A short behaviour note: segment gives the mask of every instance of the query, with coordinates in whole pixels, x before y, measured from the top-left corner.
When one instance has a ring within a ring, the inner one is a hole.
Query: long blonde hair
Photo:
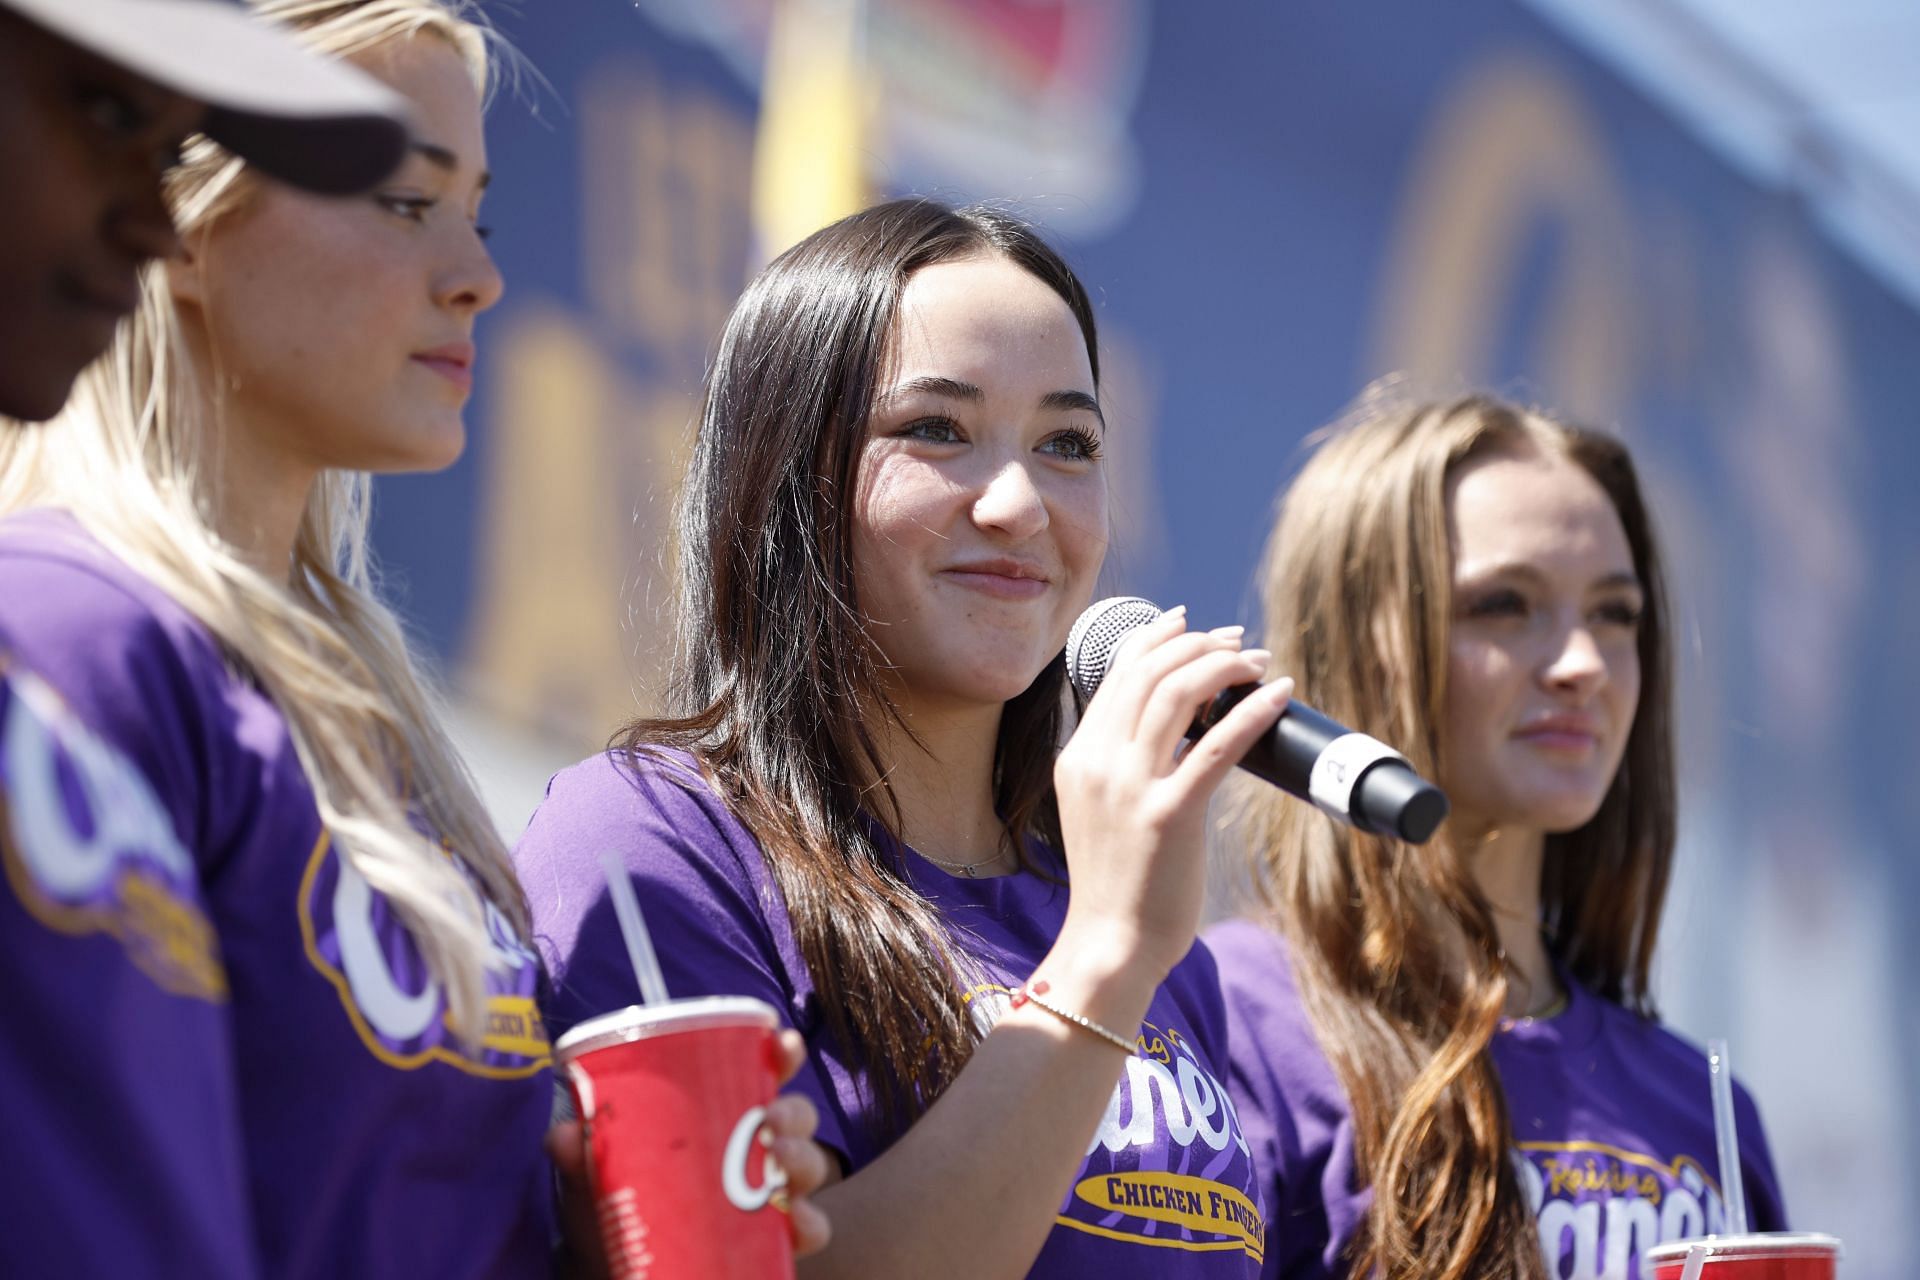
[[[503,843],[483,812],[474,785],[445,732],[396,618],[375,596],[367,543],[371,479],[364,473],[326,471],[308,496],[286,578],[259,571],[213,530],[209,492],[218,479],[218,397],[189,354],[161,264],[152,264],[142,278],[142,301],[105,356],[84,374],[65,413],[43,428],[0,433],[0,513],[38,504],[65,507],[100,542],[201,621],[237,667],[258,682],[285,718],[326,830],[354,869],[393,904],[446,992],[453,1025],[468,1045],[477,1044],[485,1026],[485,970],[493,960],[486,916],[490,904],[527,937],[528,915]],[[485,94],[493,80],[492,32],[466,5],[438,0],[254,0],[256,14],[290,26],[317,51],[345,58],[393,40],[425,33],[449,41]],[[195,138],[167,180],[166,197],[182,234],[191,237],[246,202],[253,181],[241,161],[204,138]]]
[[[1574,462],[1601,484],[1620,517],[1646,597],[1638,643],[1643,687],[1622,765],[1595,817],[1578,830],[1547,836],[1541,907],[1546,944],[1559,966],[1601,996],[1651,1015],[1648,980],[1673,853],[1675,814],[1667,621],[1659,557],[1630,457],[1617,441],[1483,394],[1423,401],[1379,383],[1326,439],[1286,493],[1262,570],[1262,595],[1275,669],[1296,675],[1298,695],[1342,722],[1395,744],[1424,776],[1446,779],[1445,703],[1453,598],[1446,492],[1449,477],[1474,458],[1533,449]],[[1244,796],[1257,885],[1272,919],[1289,938],[1301,998],[1352,1107],[1357,1177],[1374,1191],[1367,1222],[1352,1246],[1354,1273],[1400,1280],[1537,1277],[1547,1274],[1510,1157],[1513,1134],[1490,1051],[1509,983],[1489,905],[1472,878],[1465,850],[1443,830],[1425,847],[1360,834],[1270,789]]]

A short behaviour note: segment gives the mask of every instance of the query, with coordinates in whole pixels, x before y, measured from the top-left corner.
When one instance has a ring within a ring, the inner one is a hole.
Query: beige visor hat
[[[0,0],[0,6],[62,38],[178,94],[208,104],[203,132],[263,172],[300,187],[325,194],[349,194],[370,188],[395,169],[407,145],[406,102],[382,84],[352,67],[303,49],[291,35],[253,16],[232,0]]]

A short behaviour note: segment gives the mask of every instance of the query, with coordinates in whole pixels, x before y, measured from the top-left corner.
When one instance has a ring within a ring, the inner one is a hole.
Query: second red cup
[[[1680,1280],[1690,1248],[1697,1246],[1708,1250],[1700,1280],[1835,1280],[1842,1242],[1834,1236],[1812,1233],[1754,1233],[1667,1242],[1649,1249],[1645,1255],[1646,1270],[1651,1280]]]
[[[555,1060],[569,1079],[586,1132],[594,1196],[612,1275],[618,1280],[783,1280],[794,1275],[784,1176],[763,1140],[765,1110],[777,1089],[776,1012],[762,1001],[741,997],[717,997],[631,1007],[583,1022],[555,1045]]]

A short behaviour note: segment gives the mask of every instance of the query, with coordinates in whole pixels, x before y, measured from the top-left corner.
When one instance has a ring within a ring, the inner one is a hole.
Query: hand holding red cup
[[[779,1032],[772,1008],[749,998],[714,998],[624,1010],[584,1023],[559,1041],[555,1060],[571,1082],[581,1120],[557,1125],[547,1141],[568,1188],[568,1236],[590,1273],[639,1280],[669,1280],[676,1276],[779,1278],[792,1275],[791,1257],[823,1249],[830,1234],[825,1216],[805,1198],[827,1180],[832,1166],[825,1150],[810,1140],[818,1119],[812,1103],[802,1095],[772,1096],[806,1059],[804,1042],[794,1031]]]

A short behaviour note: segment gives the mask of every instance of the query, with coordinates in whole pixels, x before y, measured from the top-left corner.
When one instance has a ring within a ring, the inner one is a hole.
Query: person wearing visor
[[[188,136],[202,131],[266,175],[317,193],[350,194],[371,188],[398,165],[407,143],[406,108],[402,98],[358,69],[308,53],[287,35],[224,0],[0,0],[0,165],[9,193],[0,203],[0,416],[39,422],[60,411],[80,371],[106,348],[116,325],[139,299],[138,271],[146,261],[171,255],[177,243],[160,184]]]
[[[0,1167],[0,1276],[252,1277],[260,1274],[248,1205],[255,1196],[240,1129],[235,1040],[222,1017],[232,984],[222,962],[222,943],[172,883],[191,863],[136,777],[138,767],[177,777],[197,748],[132,764],[110,759],[76,731],[74,704],[20,651],[18,630],[57,607],[44,591],[0,587],[0,973],[7,1027],[0,1045],[0,1070],[12,1083],[0,1105],[8,1156]],[[204,132],[263,173],[314,192],[355,193],[383,182],[401,160],[409,138],[407,100],[361,70],[305,50],[291,34],[217,0],[0,0],[0,420],[0,449],[45,434],[82,371],[102,354],[141,296],[142,268],[179,247],[162,185],[189,136]],[[135,688],[170,688],[181,674],[147,658],[125,671]],[[14,836],[25,828],[68,832],[57,857]],[[47,866],[66,867],[55,899],[29,892]],[[146,848],[141,875],[108,874]]]
[[[472,0],[252,0],[248,10],[309,51],[378,78],[406,108],[405,155],[389,175],[365,160],[399,112],[300,118],[254,110],[270,93],[220,95],[180,76],[165,83],[212,105],[161,183],[148,252],[168,255],[137,273],[140,300],[49,422],[0,432],[0,1129],[0,1279],[59,1276],[220,1280],[544,1279],[555,1263],[554,1164],[582,1167],[580,1126],[551,1126],[554,1094],[538,957],[508,855],[434,710],[430,687],[368,568],[371,474],[440,469],[463,450],[478,318],[502,296],[480,215],[489,183],[483,105],[509,51]],[[148,90],[87,63],[79,127],[122,124],[151,181],[179,133],[135,114]],[[807,1189],[827,1173],[805,1098],[768,1106],[773,1155],[787,1170],[799,1247]],[[94,14],[199,13],[215,20],[183,47],[260,34],[201,0],[78,4]],[[584,1214],[570,1244],[589,1267],[596,1222]],[[295,62],[260,83],[295,84]]]

